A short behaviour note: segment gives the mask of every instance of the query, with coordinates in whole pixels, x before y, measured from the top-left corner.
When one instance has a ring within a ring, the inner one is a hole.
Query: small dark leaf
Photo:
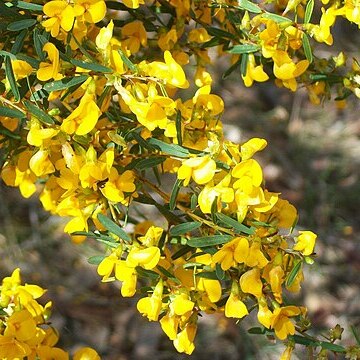
[[[198,248],[206,247],[223,244],[229,242],[233,237],[230,235],[213,235],[211,236],[207,236],[191,238],[191,239],[187,241],[187,245],[193,247],[200,247]]]
[[[294,266],[293,268],[287,277],[286,281],[285,283],[286,287],[290,287],[294,282],[296,278],[297,275],[301,269],[302,265],[302,261],[299,260]]]
[[[56,81],[50,82],[44,85],[44,89],[49,92],[62,90],[67,89],[73,86],[81,84],[87,80],[89,76],[87,75],[79,75],[81,76],[70,77],[61,79]]]
[[[106,256],[100,255],[96,256],[93,256],[89,258],[88,259],[88,263],[94,265],[99,265],[101,262],[105,257]]]
[[[24,104],[28,111],[33,115],[40,121],[46,124],[54,124],[55,122],[53,118],[48,114],[38,107],[29,101],[28,100],[24,100]]]
[[[6,76],[9,82],[12,93],[13,93],[15,102],[21,101],[20,100],[20,95],[18,87],[16,81],[12,66],[10,57],[6,55],[5,60],[5,70]]]
[[[92,71],[104,73],[112,73],[113,71],[112,69],[102,65],[96,63],[92,63],[79,60],[75,59],[71,59],[70,62],[74,65],[81,68]]]
[[[178,194],[182,185],[183,180],[177,179],[174,184],[170,197],[169,204],[169,208],[171,211],[175,209],[176,206],[176,202]]]
[[[122,239],[127,242],[131,242],[132,241],[130,236],[118,225],[113,221],[105,215],[100,213],[97,218],[104,227],[112,233],[116,235]]]
[[[182,223],[172,227],[169,232],[171,236],[178,236],[195,230],[199,228],[202,224],[199,222],[190,222],[186,223]]]
[[[37,20],[35,19],[26,19],[22,20],[13,22],[7,26],[7,30],[12,31],[20,31],[24,29],[27,29],[31,27],[37,23]]]

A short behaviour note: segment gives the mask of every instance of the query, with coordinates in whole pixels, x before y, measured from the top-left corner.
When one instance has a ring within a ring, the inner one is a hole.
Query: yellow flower
[[[135,9],[139,7],[140,4],[144,4],[144,0],[123,0],[123,3],[129,8]]]
[[[115,271],[115,275],[116,279],[122,281],[121,293],[123,297],[131,297],[135,294],[136,290],[137,278],[137,274],[135,268],[131,266],[128,266],[125,260],[119,260],[116,264]]]
[[[205,184],[212,180],[215,174],[216,170],[216,164],[214,160],[210,158],[211,157],[207,155],[203,157],[196,157],[185,160],[182,164],[178,170],[178,178],[184,180],[184,186],[187,186],[189,183],[191,178],[199,185]]]
[[[296,316],[300,314],[301,312],[299,308],[295,306],[286,306],[281,308],[277,308],[274,310],[271,322],[271,326],[275,331],[276,336],[281,340],[285,340],[288,335],[294,335],[295,331],[295,325],[290,321],[289,317]]]
[[[260,248],[261,248],[261,246],[260,242],[256,241],[250,246],[250,247],[248,256],[245,261],[246,265],[247,265],[251,267],[255,267],[256,266],[261,269],[267,265],[269,261],[267,259],[264,255]]]
[[[134,54],[138,52],[141,46],[147,46],[147,33],[145,28],[142,22],[138,21],[134,21],[124,25],[121,29],[121,32],[123,40],[121,42],[121,46],[130,51],[131,54]]]
[[[161,279],[155,287],[153,294],[149,297],[142,298],[138,301],[137,306],[138,311],[144,316],[145,316],[151,321],[158,321],[158,319],[162,306],[163,283]]]
[[[257,66],[256,67],[255,58],[253,54],[249,54],[248,57],[246,72],[245,76],[241,75],[243,80],[246,87],[251,87],[254,81],[260,82],[264,82],[268,80],[269,79],[268,75],[264,72],[262,64]]]
[[[241,290],[246,293],[249,293],[253,295],[258,298],[262,296],[262,290],[263,286],[262,282],[260,278],[260,271],[258,268],[254,268],[244,273],[240,278],[240,282]]]
[[[145,235],[138,238],[142,245],[148,247],[153,246],[157,246],[160,239],[164,230],[162,228],[154,226],[150,226],[146,232],[146,234]]]
[[[171,311],[175,314],[179,316],[182,316],[189,312],[193,310],[195,304],[194,302],[190,300],[188,295],[184,293],[182,293],[177,295],[171,300],[170,307]]]
[[[15,312],[9,317],[6,324],[7,326],[4,332],[4,336],[12,336],[20,341],[27,341],[31,339],[36,333],[36,324],[32,316],[28,310],[20,310],[22,311]]]
[[[101,112],[94,100],[92,95],[86,93],[81,99],[78,107],[66,118],[64,120],[61,126],[61,130],[68,134],[85,135],[93,130],[101,114]]]
[[[91,23],[96,23],[100,21],[105,17],[106,11],[106,6],[105,1],[101,0],[75,0],[75,7],[76,15],[79,16],[84,16],[85,21]]]
[[[317,235],[310,231],[299,231],[299,236],[297,237],[297,241],[293,248],[295,250],[300,251],[303,255],[307,256],[312,254],[314,250]]]
[[[269,275],[271,290],[273,293],[276,301],[281,304],[282,302],[282,285],[284,281],[284,274],[285,276],[283,269],[279,265],[274,267],[270,270]]]
[[[73,6],[66,1],[60,0],[56,0],[54,1],[50,1],[45,4],[43,8],[44,14],[50,18],[42,22],[42,24],[45,28],[47,32],[51,32],[51,36],[57,37],[60,31],[60,26],[64,31],[69,32],[73,26],[75,15]]]
[[[12,336],[8,336],[0,335],[0,357],[3,359],[22,359],[28,356],[32,353],[32,351],[29,345],[23,342],[19,341]]]
[[[197,286],[199,290],[204,291],[205,291],[211,302],[214,303],[220,300],[222,292],[221,285],[219,281],[214,279],[210,279],[204,278],[200,277],[202,278],[199,278]]]
[[[242,302],[239,296],[239,291],[238,284],[234,281],[232,284],[231,292],[229,297],[225,305],[225,316],[229,318],[237,318],[241,319],[242,318],[248,314],[248,311],[245,304]]]
[[[246,160],[250,159],[255,153],[262,150],[267,146],[267,142],[265,139],[257,138],[252,138],[245,143],[241,145],[240,150],[241,154],[241,158],[243,161]]]
[[[170,340],[175,340],[177,335],[178,326],[179,326],[180,319],[178,316],[174,316],[168,313],[166,315],[162,317],[160,321],[159,320],[162,329],[167,336],[168,336]]]
[[[44,149],[39,149],[31,158],[29,162],[29,166],[36,176],[40,177],[55,172],[55,168],[52,162],[49,157],[49,151]]]
[[[37,78],[41,81],[47,81],[51,79],[58,80],[61,76],[59,73],[60,69],[59,56],[59,52],[56,47],[51,43],[49,42],[44,45],[43,50],[47,52],[49,57],[50,63],[45,62],[41,62],[37,71]]]
[[[33,70],[31,65],[25,61],[21,60],[13,60],[11,61],[12,65],[14,74],[17,80],[21,80],[21,79],[26,77],[31,74]]]
[[[152,246],[145,249],[141,249],[134,247],[131,249],[126,260],[127,266],[132,267],[141,266],[149,270],[154,268],[158,263],[160,259],[160,248]]]
[[[182,331],[178,333],[176,338],[173,342],[175,347],[178,352],[183,353],[183,352],[189,355],[191,355],[195,348],[194,341],[197,329],[196,324],[188,323],[187,323],[185,327]]]
[[[84,347],[80,349],[76,351],[76,352],[74,355],[73,360],[99,360],[101,359],[97,352],[93,349],[89,347]]]

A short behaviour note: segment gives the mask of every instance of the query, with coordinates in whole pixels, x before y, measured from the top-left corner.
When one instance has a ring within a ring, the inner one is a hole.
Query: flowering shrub
[[[251,330],[263,334],[273,333],[288,344],[282,359],[289,358],[296,343],[326,351],[345,352],[344,348],[331,342],[318,340],[305,334],[309,326],[305,307],[287,304],[282,293],[299,291],[305,263],[312,264],[316,236],[311,230],[292,233],[297,220],[297,210],[288,201],[265,188],[262,168],[252,156],[266,147],[267,141],[257,137],[239,145],[223,138],[221,118],[224,108],[224,101],[211,90],[212,78],[208,70],[214,56],[228,56],[231,62],[224,76],[238,70],[246,86],[272,79],[276,85],[295,91],[300,84],[306,87],[312,103],[320,103],[335,88],[339,102],[353,94],[359,98],[359,64],[354,58],[350,69],[346,69],[346,56],[342,53],[327,60],[316,57],[312,50],[311,41],[332,45],[331,27],[340,16],[360,25],[358,6],[349,1],[324,1],[319,24],[311,23],[315,0],[256,3],[247,0],[229,1],[126,0],[120,1],[86,0],[14,1],[0,3],[6,39],[1,45],[1,63],[5,76],[0,84],[1,177],[7,185],[18,187],[26,199],[38,191],[44,208],[53,214],[69,218],[64,230],[78,243],[91,236],[106,246],[105,254],[90,259],[103,281],[121,281],[121,296],[128,297],[143,294],[137,304],[137,310],[151,321],[157,321],[179,352],[193,353],[198,318],[203,313],[221,313],[230,318],[241,319],[255,312],[260,326]],[[47,332],[40,327],[46,307],[39,307],[39,313],[31,312],[16,293],[8,295],[15,307],[5,305],[4,336],[11,336],[13,346],[0,351],[4,358],[29,356],[40,349],[44,340],[49,352],[54,342],[47,339]],[[152,205],[163,216],[156,224],[140,217],[136,210],[142,204]],[[35,341],[12,327],[13,320],[34,334],[41,333],[44,337]],[[172,191],[166,192],[163,181],[173,181]],[[16,270],[10,281],[21,289]],[[28,297],[37,298],[32,290],[26,290]]]

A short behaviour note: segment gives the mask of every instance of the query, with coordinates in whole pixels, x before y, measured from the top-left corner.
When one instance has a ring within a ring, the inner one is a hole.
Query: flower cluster
[[[192,354],[198,319],[201,313],[224,313],[226,317],[241,319],[254,310],[261,325],[282,340],[294,335],[296,327],[304,332],[306,309],[288,304],[282,295],[285,291],[298,291],[303,278],[302,265],[312,262],[316,235],[310,231],[301,231],[295,238],[292,234],[297,218],[296,209],[287,201],[265,188],[262,169],[253,155],[267,147],[265,139],[253,138],[239,145],[223,138],[221,118],[225,103],[212,89],[212,78],[208,70],[212,60],[211,48],[216,46],[219,54],[231,53],[233,64],[226,75],[240,67],[245,86],[274,77],[276,84],[295,91],[299,83],[305,84],[313,101],[317,103],[329,87],[328,77],[345,62],[340,55],[325,69],[310,51],[308,37],[331,44],[330,29],[338,15],[356,22],[356,9],[348,1],[340,6],[338,2],[323,12],[319,26],[310,24],[313,1],[308,1],[304,17],[301,12],[304,4],[290,1],[284,9],[265,10],[250,1],[146,1],[109,1],[109,22],[105,25],[106,3],[101,0],[48,1],[5,3],[9,13],[9,41],[1,45],[2,66],[6,76],[1,83],[0,131],[1,137],[1,177],[7,185],[18,187],[25,198],[39,191],[43,207],[53,214],[69,218],[64,230],[79,242],[91,236],[107,246],[106,255],[97,258],[98,272],[104,281],[121,281],[121,296],[132,296],[139,292],[146,295],[137,304],[138,311],[152,321],[158,321],[178,351]],[[342,80],[346,88],[359,95],[358,80],[360,68],[354,59],[353,69]],[[141,208],[144,204],[154,206],[163,217],[156,222],[143,221]],[[21,318],[37,333],[37,323],[29,317],[29,309],[22,309]],[[282,10],[305,19],[299,24],[280,14]],[[166,180],[175,182],[171,191],[165,191],[161,183]],[[20,345],[25,355],[30,351],[26,345]]]
[[[1,359],[54,359],[65,360],[69,359],[69,354],[60,348],[56,347],[59,337],[58,332],[51,326],[49,321],[52,305],[51,301],[47,302],[44,306],[37,301],[46,291],[40,287],[32,284],[21,285],[20,270],[15,268],[12,275],[3,279],[0,292],[1,319],[0,344],[0,355]],[[77,350],[72,358],[75,360],[83,360],[88,359],[101,360],[95,350],[87,347]]]

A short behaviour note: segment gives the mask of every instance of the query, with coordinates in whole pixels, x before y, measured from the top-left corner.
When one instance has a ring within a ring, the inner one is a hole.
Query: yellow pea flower
[[[269,278],[270,282],[271,290],[273,293],[276,301],[280,304],[282,303],[282,285],[284,281],[284,276],[285,274],[282,268],[279,265],[272,268],[269,273]]]
[[[19,341],[15,338],[12,336],[8,336],[0,335],[0,357],[4,359],[21,359],[25,358],[31,354],[32,350],[29,345],[23,342]]]
[[[263,178],[262,170],[261,167],[257,161],[253,159],[248,159],[236,165],[233,169],[231,174],[234,178],[238,178],[240,180],[235,181],[234,185],[234,189],[240,189],[244,192],[250,194],[254,187],[258,187],[261,185]]]
[[[222,99],[218,96],[214,94],[211,94],[211,89],[210,85],[204,85],[196,91],[192,101],[196,106],[197,109],[200,108],[203,110],[208,111],[211,115],[215,116],[218,115],[223,112],[224,108],[224,103]]]
[[[196,157],[185,160],[182,164],[178,170],[178,178],[184,180],[184,186],[187,186],[189,183],[191,178],[199,185],[205,184],[212,180],[215,174],[216,170],[216,164],[214,160],[210,158],[211,157],[207,155],[203,157]]]
[[[158,45],[162,51],[169,50],[173,49],[174,45],[176,44],[178,40],[178,36],[177,32],[175,28],[173,28],[168,31],[164,32],[163,32],[159,34]]]
[[[130,51],[131,54],[134,54],[138,52],[141,46],[147,46],[147,33],[145,28],[142,22],[138,21],[134,21],[124,25],[121,29],[121,34],[123,39],[121,42],[122,47],[125,47],[125,49]]]
[[[294,335],[295,331],[295,326],[288,317],[298,316],[301,312],[299,308],[295,306],[284,306],[286,307],[277,308],[274,310],[271,322],[271,328],[273,328],[277,337],[281,340],[285,340],[288,335]]]
[[[132,267],[141,266],[148,270],[153,269],[158,263],[160,259],[160,248],[152,246],[145,249],[141,249],[133,247],[130,251],[126,260],[127,266]]]
[[[86,22],[91,23],[96,23],[100,21],[105,17],[106,11],[106,6],[105,1],[101,0],[75,0],[75,7],[76,15],[79,16],[83,16]]]
[[[87,93],[81,98],[81,99],[78,107],[66,118],[64,120],[61,126],[61,130],[68,134],[85,135],[93,130],[101,114],[101,112],[96,103],[93,99],[93,96]]]
[[[149,297],[145,297],[140,299],[137,303],[137,308],[140,313],[144,316],[145,316],[151,321],[158,321],[158,319],[162,306],[163,283],[161,279],[155,287],[153,294]]]
[[[240,282],[241,290],[245,293],[249,293],[253,295],[258,298],[262,296],[262,290],[263,286],[262,282],[260,278],[260,269],[256,268],[254,268],[244,273],[240,278]]]
[[[38,147],[44,146],[43,145],[45,141],[46,140],[50,139],[53,137],[58,134],[59,130],[58,130],[51,128],[42,128],[39,122],[33,119],[32,119],[30,123],[30,129],[27,136],[27,142],[31,145]]]
[[[37,71],[37,78],[41,81],[47,81],[51,79],[58,80],[61,76],[61,74],[59,74],[60,69],[59,56],[59,52],[55,46],[55,45],[49,42],[44,45],[43,50],[47,52],[49,57],[50,63],[46,62],[41,62]]]
[[[162,228],[154,226],[150,226],[146,232],[146,234],[145,235],[138,238],[142,245],[148,247],[153,246],[157,246],[160,239],[164,230]]]
[[[252,86],[253,82],[255,81],[259,82],[263,82],[268,81],[269,77],[265,72],[262,65],[260,65],[256,66],[254,54],[249,54],[248,57],[247,67],[246,71],[246,75],[241,75],[245,86],[248,87]]]
[[[310,231],[299,231],[299,236],[297,237],[297,241],[293,248],[295,250],[300,251],[303,255],[307,256],[312,254],[314,250],[317,235]]]
[[[60,0],[56,0],[54,1],[50,1],[45,3],[43,10],[44,14],[50,18],[42,22],[42,24],[45,28],[47,32],[51,32],[51,36],[58,37],[61,27],[64,31],[69,32],[73,26],[75,15],[73,6],[66,1]]]
[[[200,278],[199,278],[197,286],[199,290],[204,291],[205,291],[211,302],[214,303],[220,300],[222,292],[221,285],[219,281],[214,279]]]
[[[265,139],[257,138],[253,138],[242,144],[240,148],[241,157],[242,161],[250,159],[255,153],[262,150],[267,146],[267,142]]]
[[[22,311],[15,312],[11,315],[7,321],[7,326],[4,332],[4,336],[11,336],[15,337],[18,341],[27,341],[34,337],[36,333],[36,324],[32,316],[28,310],[20,310]]]
[[[13,60],[11,61],[12,65],[14,74],[17,80],[20,80],[26,77],[31,74],[33,70],[31,65],[25,61],[21,60]]]
[[[269,309],[264,298],[260,298],[262,299],[258,299],[259,303],[257,318],[260,324],[261,324],[264,326],[269,329],[270,328],[272,323],[273,315],[272,311],[270,310]]]
[[[55,168],[49,157],[49,151],[44,149],[39,149],[31,158],[29,162],[29,166],[36,176],[40,177],[55,172]]]
[[[260,248],[261,248],[260,242],[256,241],[250,246],[250,247],[248,256],[245,261],[246,265],[253,267],[257,266],[260,269],[266,266],[269,262],[263,253]]]
[[[232,284],[231,292],[229,297],[225,305],[225,316],[229,318],[236,318],[240,319],[249,314],[246,306],[241,300],[239,296],[239,291],[238,284],[234,281]]]
[[[182,331],[178,333],[176,338],[173,342],[174,345],[177,351],[181,353],[185,353],[189,355],[191,355],[195,348],[194,341],[195,336],[196,334],[197,328],[196,324],[191,323],[187,323],[185,327]]]
[[[185,315],[187,313],[193,310],[195,304],[194,302],[190,300],[188,295],[184,293],[183,293],[176,295],[174,299],[171,300],[170,307],[171,311],[175,314],[179,316]]]
[[[167,313],[166,315],[162,317],[160,321],[159,320],[162,329],[167,336],[168,336],[170,340],[175,340],[177,336],[178,327],[180,322],[180,317]]]
[[[115,271],[115,275],[116,279],[122,281],[121,293],[123,297],[131,297],[135,294],[136,290],[137,278],[137,274],[135,268],[131,266],[128,266],[126,261],[124,260],[119,260],[116,264]]]

